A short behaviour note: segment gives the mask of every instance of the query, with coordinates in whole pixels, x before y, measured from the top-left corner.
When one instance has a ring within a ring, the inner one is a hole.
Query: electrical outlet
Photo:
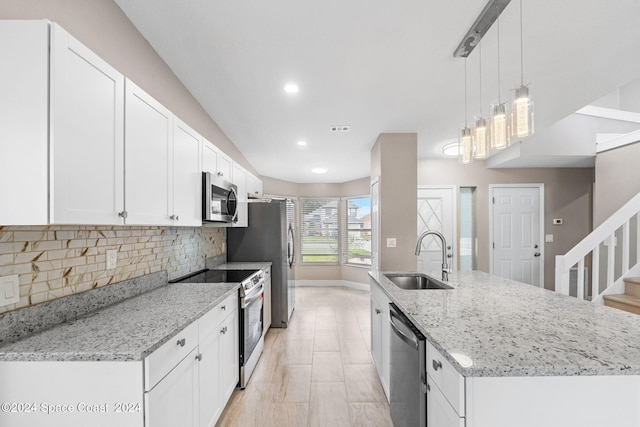
[[[387,238],[386,241],[387,245],[385,245],[389,248],[395,248],[396,246],[396,238]]]
[[[0,277],[0,306],[12,304],[19,302],[20,297],[19,292],[19,279],[18,275],[12,275],[10,276]]]
[[[107,250],[106,253],[106,266],[107,270],[115,269],[117,264],[117,251],[115,250]]]

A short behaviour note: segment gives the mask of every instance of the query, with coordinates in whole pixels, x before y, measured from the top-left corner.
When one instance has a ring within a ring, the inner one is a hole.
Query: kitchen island
[[[427,339],[427,374],[436,375],[432,365],[442,363],[455,373],[453,394],[446,383],[441,391],[461,422],[468,427],[496,426],[579,426],[640,426],[640,317],[478,271],[452,273],[447,283],[453,290],[405,290],[396,286],[381,272],[371,272],[372,296],[383,294],[400,309]],[[382,378],[385,367],[377,363]]]

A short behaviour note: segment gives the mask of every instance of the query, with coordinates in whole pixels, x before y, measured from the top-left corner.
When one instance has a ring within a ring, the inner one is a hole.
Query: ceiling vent
[[[348,125],[333,125],[331,126],[330,127],[330,132],[349,132],[350,128],[350,126]]]

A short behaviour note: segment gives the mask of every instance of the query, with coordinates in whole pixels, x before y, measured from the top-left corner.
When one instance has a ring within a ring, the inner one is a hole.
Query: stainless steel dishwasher
[[[394,427],[423,427],[427,425],[426,408],[426,345],[425,338],[398,308],[395,304],[390,303],[389,320],[392,332],[390,342],[391,347],[390,370],[390,411]]]

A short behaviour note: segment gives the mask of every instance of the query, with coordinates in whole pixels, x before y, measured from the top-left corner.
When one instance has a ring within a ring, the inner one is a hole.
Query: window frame
[[[299,255],[300,265],[305,266],[337,266],[341,265],[342,241],[341,235],[342,231],[341,220],[341,198],[337,197],[299,197],[297,200],[299,204],[298,209],[299,238],[300,246]],[[305,248],[304,243],[305,233],[307,229],[305,225],[305,202],[310,201],[311,200],[332,202],[336,202],[336,231],[335,242],[336,244],[335,261],[313,261],[305,260],[305,256],[315,255],[313,254],[304,253]]]
[[[349,227],[349,204],[351,200],[358,199],[369,199],[369,209],[371,210],[371,196],[369,193],[368,195],[352,196],[342,198],[343,201],[344,211],[341,216],[343,223],[342,231],[343,235],[343,246],[344,250],[342,260],[342,265],[353,267],[371,269],[373,261],[372,258],[372,253],[368,256],[369,264],[354,263],[348,261],[351,257],[349,255],[349,231],[368,232],[371,240],[372,238],[372,224],[370,224],[368,228],[353,229]],[[371,211],[369,213],[371,216]]]

